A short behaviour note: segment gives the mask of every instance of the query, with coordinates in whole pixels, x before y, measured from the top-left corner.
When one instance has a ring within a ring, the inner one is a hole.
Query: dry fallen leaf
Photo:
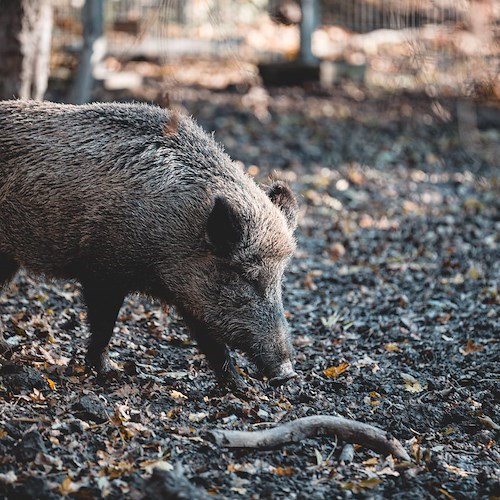
[[[149,473],[152,473],[153,469],[157,469],[166,471],[170,471],[174,469],[174,468],[170,462],[161,459],[159,460],[145,460],[139,463],[140,468],[144,470]]]
[[[462,273],[457,273],[449,280],[451,284],[459,285],[464,283],[464,277]]]
[[[400,475],[400,473],[392,468],[390,467],[384,467],[380,469],[375,471],[377,475],[382,476],[390,476],[399,477]]]
[[[242,496],[246,495],[247,493],[247,489],[242,487],[232,487],[231,490],[232,491]]]
[[[239,464],[233,464],[231,463],[227,465],[227,472],[239,472],[251,475],[255,475],[259,472],[259,468],[258,464],[259,462],[258,460],[255,462],[246,462]]]
[[[181,400],[182,399],[188,399],[188,397],[182,393],[176,390],[172,390],[170,393],[170,396],[175,399]]]
[[[470,473],[459,467],[447,464],[448,463],[444,463],[444,467],[448,470],[462,477],[467,477]]]
[[[199,412],[197,413],[190,413],[188,417],[191,422],[200,422],[205,419],[208,415],[207,413],[203,412]]]
[[[62,482],[59,486],[59,492],[60,492],[62,496],[68,496],[68,495],[77,491],[76,485],[73,482],[71,477],[67,476]]]
[[[485,208],[484,204],[480,201],[474,198],[467,198],[464,202],[463,207],[464,205],[464,209],[468,212],[478,212],[484,210]]]
[[[477,280],[483,277],[483,272],[481,268],[477,265],[472,264],[465,276],[470,279],[475,280]]]
[[[308,273],[304,278],[303,283],[306,288],[313,291],[317,290],[317,286],[314,282],[313,279],[313,275],[310,273]]]
[[[416,393],[422,392],[426,387],[427,386],[423,387],[419,381],[411,375],[405,373],[401,373],[402,378],[405,382],[405,391]]]
[[[480,352],[483,348],[482,344],[477,343],[477,344],[472,340],[468,340],[466,346],[462,348],[459,348],[459,352],[464,356],[466,356],[472,353]]]
[[[271,468],[272,472],[280,476],[285,476],[289,477],[293,475],[295,471],[294,470],[293,468],[289,466],[285,467],[277,466],[279,467],[275,467]]]
[[[329,378],[333,378],[337,377],[343,373],[349,368],[350,364],[351,363],[345,362],[344,362],[337,366],[331,366],[323,371],[324,375]]]
[[[336,261],[337,260],[345,255],[346,251],[344,245],[338,242],[337,242],[332,245],[332,246],[330,250],[330,253],[332,260]]]
[[[42,392],[39,390],[35,388],[33,388],[33,391],[29,396],[34,402],[41,403],[46,401],[46,399]]]
[[[361,493],[367,489],[373,489],[383,482],[383,480],[378,478],[369,478],[356,482],[341,482],[340,484],[341,488],[347,490],[351,491],[355,494]]]
[[[12,484],[16,482],[18,478],[14,471],[8,471],[10,472],[0,474],[0,483],[8,484]]]
[[[370,397],[367,398],[367,402],[372,406],[377,406],[381,404],[381,403],[380,399],[384,397],[376,391],[370,391],[369,394]]]
[[[449,313],[443,313],[436,317],[436,321],[440,323],[441,324],[446,324],[451,318],[451,314]]]
[[[400,350],[399,346],[395,343],[391,342],[392,343],[386,343],[384,346],[385,350],[389,352],[399,352]]]

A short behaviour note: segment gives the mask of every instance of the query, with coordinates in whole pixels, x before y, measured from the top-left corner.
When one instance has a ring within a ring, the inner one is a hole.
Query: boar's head
[[[293,194],[286,184],[276,181],[268,187],[266,193],[259,188],[253,187],[249,192],[225,190],[214,196],[204,230],[205,250],[204,258],[198,260],[188,271],[191,292],[184,297],[183,306],[200,321],[204,323],[216,341],[241,350],[273,381],[277,384],[296,376],[292,366],[292,347],[282,301],[282,282],[284,270],[295,248],[293,233],[296,225],[297,203]]]

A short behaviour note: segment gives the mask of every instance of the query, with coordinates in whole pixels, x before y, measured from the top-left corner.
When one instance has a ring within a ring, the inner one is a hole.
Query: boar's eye
[[[240,275],[244,282],[251,286],[254,291],[259,295],[265,295],[266,287],[266,285],[264,281],[259,277],[257,277],[251,276],[245,273],[241,273]]]
[[[265,291],[265,285],[260,278],[251,275],[239,266],[231,264],[226,264],[226,268],[229,272],[228,275],[230,280],[237,286],[242,281],[251,287],[255,291],[261,296]],[[237,275],[239,279],[235,278],[235,274]]]
[[[208,218],[206,230],[208,239],[216,255],[223,257],[227,257],[234,251],[242,236],[242,226],[241,221],[236,211],[226,199],[222,196],[218,196],[215,200],[213,208]]]

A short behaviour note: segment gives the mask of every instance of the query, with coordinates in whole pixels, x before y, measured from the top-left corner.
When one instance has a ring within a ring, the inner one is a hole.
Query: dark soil
[[[498,130],[481,130],[473,143],[458,135],[454,102],[434,102],[422,96],[384,95],[339,88],[329,94],[296,90],[266,92],[255,88],[245,94],[186,89],[182,105],[223,143],[230,154],[261,182],[271,173],[288,180],[300,197],[301,211],[297,253],[288,271],[284,296],[296,348],[296,367],[303,379],[278,389],[252,377],[255,371],[241,355],[236,358],[253,391],[246,396],[229,394],[217,387],[213,376],[176,314],[145,298],[133,296],[123,306],[111,345],[111,357],[123,367],[121,379],[102,382],[84,371],[83,357],[88,331],[77,284],[36,280],[21,273],[0,299],[0,322],[13,351],[0,368],[0,498],[143,498],[346,498],[351,497],[432,498],[492,498],[500,495],[498,432],[499,428],[499,240]],[[339,415],[377,425],[402,440],[414,463],[399,463],[358,446],[351,463],[339,462],[343,443],[324,437],[265,451],[223,450],[207,439],[206,431],[213,428],[260,429],[307,415]]]

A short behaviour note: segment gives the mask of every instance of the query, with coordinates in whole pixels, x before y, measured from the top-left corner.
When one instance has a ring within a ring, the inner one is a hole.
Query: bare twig
[[[305,417],[283,424],[271,429],[252,432],[231,430],[218,430],[210,431],[209,435],[215,443],[221,446],[232,448],[257,448],[262,449],[271,448],[289,443],[298,442],[309,437],[325,435],[336,435],[339,439],[351,443],[357,443],[384,454],[389,454],[407,461],[411,461],[410,457],[399,441],[381,429],[364,423],[344,418],[325,415]]]

